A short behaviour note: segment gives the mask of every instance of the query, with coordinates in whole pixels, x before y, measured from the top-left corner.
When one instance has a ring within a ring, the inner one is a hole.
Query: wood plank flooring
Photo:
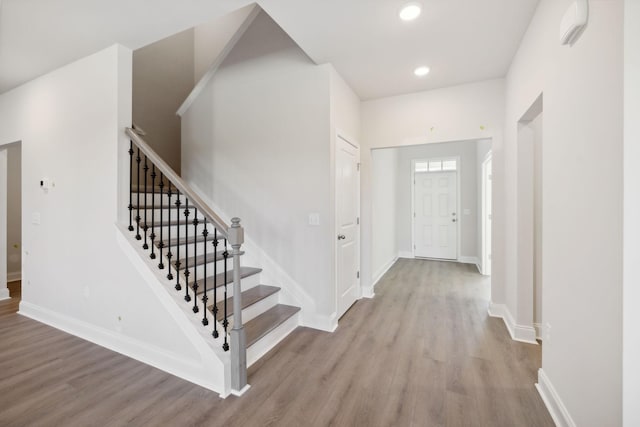
[[[471,265],[419,260],[399,260],[377,285],[375,299],[358,301],[340,321],[339,330],[331,334],[300,327],[251,368],[249,374],[250,389],[243,397],[220,399],[218,395],[153,368],[16,314],[17,298],[0,303],[0,426],[436,426],[554,426],[534,386],[541,361],[541,347],[512,341],[501,320],[487,317],[489,279],[480,276]]]

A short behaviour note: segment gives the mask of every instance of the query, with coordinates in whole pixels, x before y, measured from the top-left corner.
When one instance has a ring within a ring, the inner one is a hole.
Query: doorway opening
[[[543,98],[541,94],[522,117],[518,124],[517,168],[518,172],[517,183],[517,216],[518,220],[517,233],[517,278],[518,282],[517,291],[518,298],[517,309],[517,322],[528,336],[525,340],[535,342],[543,339],[542,327],[543,323],[542,236],[543,219],[542,214],[542,200],[543,188],[542,184],[543,120]]]
[[[1,146],[0,152],[0,210],[0,299],[19,296],[20,292],[22,271],[21,246],[22,227],[21,214],[21,167],[22,163],[21,156],[21,142]]]
[[[491,248],[492,242],[491,238],[492,228],[492,155],[490,150],[482,163],[481,170],[481,252],[482,261],[481,268],[482,275],[491,276]]]

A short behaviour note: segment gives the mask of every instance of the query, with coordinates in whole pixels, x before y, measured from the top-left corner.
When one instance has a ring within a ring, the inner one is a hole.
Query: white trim
[[[473,264],[477,266],[479,263],[479,261],[477,257],[471,256],[459,256],[458,258],[458,262],[468,264]]]
[[[325,315],[314,313],[306,312],[305,314],[302,310],[300,313],[300,326],[307,327],[323,331],[330,332],[334,332],[338,326],[337,317],[336,311],[329,315]]]
[[[482,262],[480,272],[484,275],[491,275],[491,270],[492,264],[489,257],[490,255],[487,250],[487,239],[492,241],[491,236],[487,237],[487,220],[488,222],[487,213],[487,183],[485,180],[485,176],[488,165],[490,161],[492,166],[492,150],[489,150],[484,159],[481,165],[481,213],[480,211],[481,219],[481,229],[480,233],[481,241],[481,258]],[[493,179],[490,180],[492,199],[493,197]],[[487,268],[490,264],[491,267]]]
[[[12,272],[7,274],[7,282],[11,282],[20,281],[22,276],[21,271],[16,271],[18,272]]]
[[[533,326],[535,330],[536,335],[536,339],[542,341],[542,324],[540,323],[534,323]]]
[[[23,300],[20,304],[19,314],[83,339],[90,342],[157,368],[213,391],[220,392],[220,385],[208,382],[205,376],[195,375],[196,371],[202,371],[202,367],[193,361],[186,361],[183,356],[172,353],[163,349],[88,323],[36,305]]]
[[[507,328],[512,339],[515,341],[531,344],[538,345],[536,338],[536,330],[531,326],[520,325],[516,324],[508,308],[505,304],[498,304],[491,302],[488,311],[489,316],[497,318],[502,318]]]
[[[4,288],[0,289],[0,301],[6,300],[11,298],[10,296],[10,292],[8,288]]]
[[[563,402],[545,372],[544,372],[542,368],[538,370],[538,381],[535,385],[556,426],[561,427],[575,427],[576,425]]]
[[[415,257],[412,251],[399,251],[398,253],[398,257],[396,258],[410,259],[414,259]]]
[[[239,397],[245,394],[251,387],[251,385],[247,384],[240,390],[238,391],[232,389],[230,394],[235,396],[238,397]]]
[[[256,5],[236,32],[199,81],[183,103],[179,108],[176,113],[178,116],[182,116],[199,96],[232,50],[251,25],[262,9]]]
[[[393,257],[374,274],[374,277],[372,281],[372,286],[370,287],[374,288],[375,286],[386,273],[395,263],[398,259],[397,255],[396,257]]]

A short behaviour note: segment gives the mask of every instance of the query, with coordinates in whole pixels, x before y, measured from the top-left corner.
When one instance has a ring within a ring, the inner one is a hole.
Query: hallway
[[[376,286],[376,298],[359,300],[342,318],[338,330],[331,334],[300,327],[249,370],[249,383],[253,386],[243,397],[220,400],[216,394],[143,364],[13,313],[5,313],[10,302],[0,302],[0,416],[0,424],[9,426],[40,425],[46,426],[127,425],[348,426],[459,426],[554,426],[534,386],[541,356],[540,347],[512,341],[502,321],[487,317],[489,279],[478,274],[474,266],[456,263],[400,259]]]

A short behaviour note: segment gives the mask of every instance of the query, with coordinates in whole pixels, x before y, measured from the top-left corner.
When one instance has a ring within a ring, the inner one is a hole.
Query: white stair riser
[[[206,245],[207,256],[209,261],[213,260],[216,249],[213,245],[213,241],[203,242],[178,245],[176,245],[169,247],[172,253],[176,253],[178,248],[182,258],[187,248],[190,256],[196,255],[204,255],[205,245]],[[217,251],[222,251],[224,247],[222,242],[218,242]],[[232,248],[228,246],[229,255],[229,259],[231,259]],[[163,252],[167,252],[167,248],[164,248]],[[168,236],[162,236],[166,239]]]
[[[197,279],[201,279],[205,277],[205,269],[204,264],[195,267],[189,265],[190,279],[194,279],[194,273]],[[214,272],[214,263],[208,263],[206,269],[206,277],[213,276]],[[224,269],[223,261],[217,261],[217,273],[223,273]],[[230,280],[232,276],[231,270],[233,265],[230,259],[228,262],[228,274]],[[177,271],[182,275],[180,276],[184,275],[185,268]]]
[[[243,291],[245,291],[259,285],[260,281],[259,274],[257,274],[252,276],[242,279],[241,283],[241,287]],[[217,300],[219,301],[223,300],[224,296],[224,289],[222,286],[217,288]],[[213,288],[209,288],[207,293],[209,298],[209,303],[212,304],[214,300],[213,295],[214,295]],[[229,283],[227,286],[227,296],[232,298],[233,294],[233,284]]]
[[[197,235],[192,224],[187,225],[183,224],[179,226],[177,225],[158,227],[149,228],[148,233],[151,233],[152,229],[158,237],[159,240],[161,232],[162,227],[162,235],[163,239],[168,238],[169,236],[169,229],[171,229],[170,233],[172,239],[179,237],[185,237],[185,232],[187,236],[201,236],[204,228],[202,224],[199,225],[197,231]],[[214,228],[210,225],[208,225],[207,228],[210,233],[213,233]],[[223,243],[222,237],[220,240],[221,242],[219,246],[222,247]],[[141,221],[144,222],[144,216]],[[149,221],[151,220],[149,217]],[[135,228],[135,222],[134,225]],[[141,232],[142,235],[142,229]]]
[[[299,324],[299,312],[298,312],[255,343],[247,348],[247,366],[249,367],[263,356],[293,331]]]

